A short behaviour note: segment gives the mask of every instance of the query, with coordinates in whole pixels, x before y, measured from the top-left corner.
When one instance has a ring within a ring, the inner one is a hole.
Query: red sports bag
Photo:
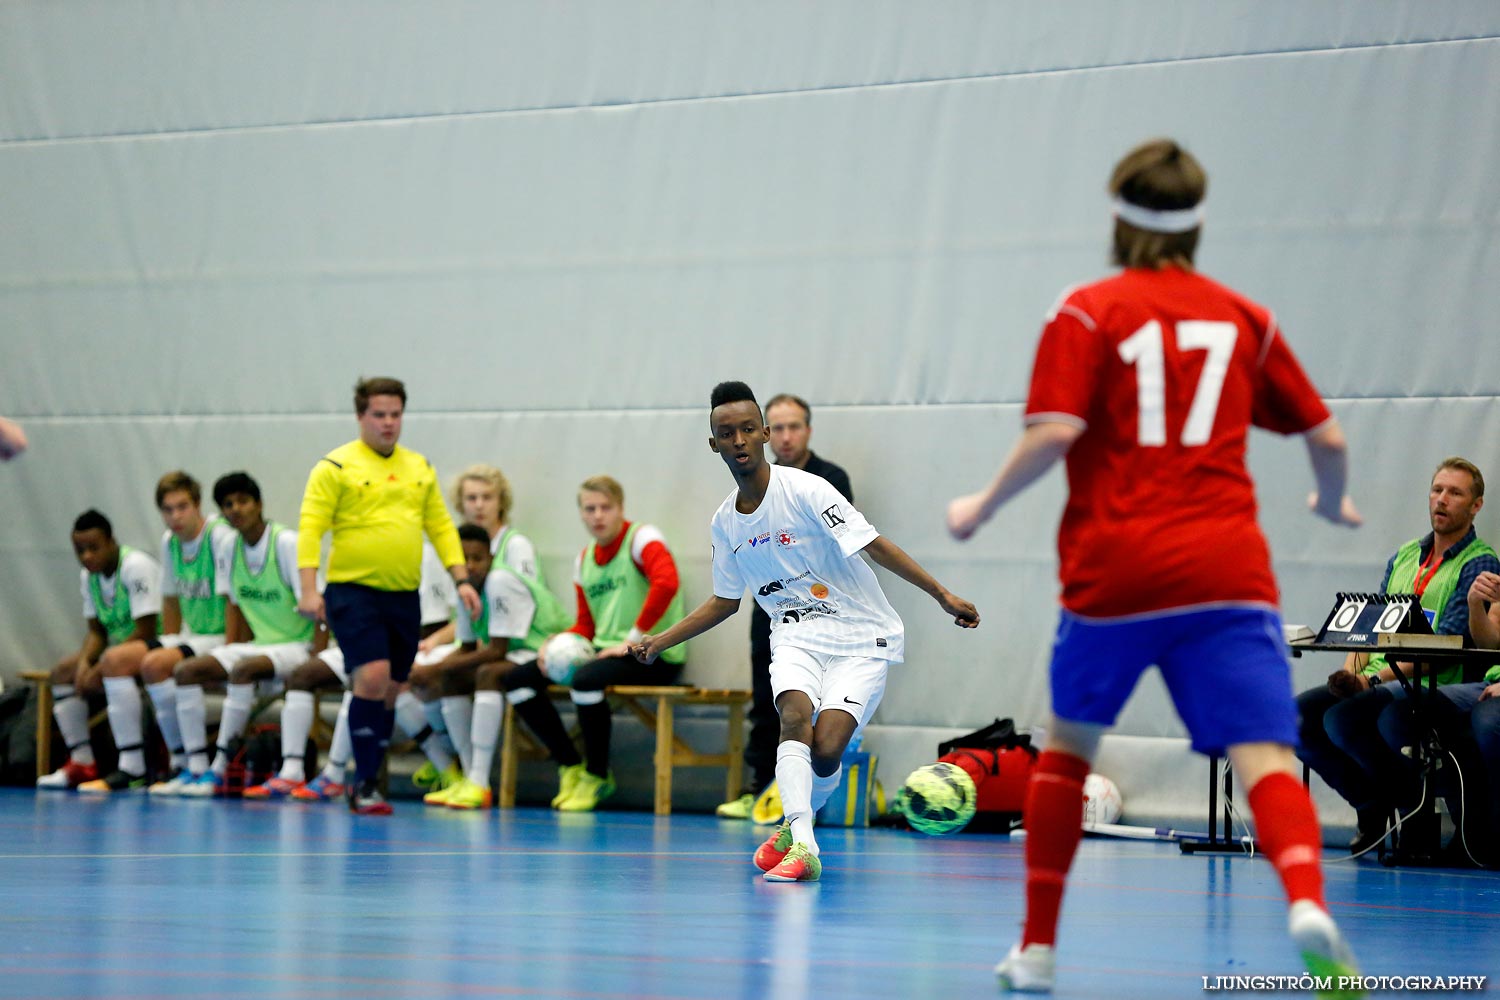
[[[938,760],[964,769],[974,781],[977,793],[977,808],[975,817],[965,829],[972,832],[1008,832],[1021,818],[1027,786],[1037,755],[1028,734],[1016,733],[1013,721],[996,719],[993,723],[975,732],[940,744]]]

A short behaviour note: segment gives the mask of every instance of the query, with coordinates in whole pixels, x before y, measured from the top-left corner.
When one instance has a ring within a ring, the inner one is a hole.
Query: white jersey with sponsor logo
[[[430,541],[424,540],[419,594],[422,626],[449,622],[452,609],[457,601],[456,584]]]
[[[522,575],[540,583],[545,584],[534,544],[528,537],[512,529],[504,529],[491,539],[491,554]],[[499,551],[502,538],[504,541],[504,552]]]
[[[162,609],[161,566],[150,556],[139,549],[132,549],[121,556],[114,576],[100,576],[101,597],[110,605],[114,604],[117,587],[123,581],[129,592],[132,617],[136,619],[152,614],[160,614]],[[90,619],[98,616],[92,597],[89,571],[80,568],[80,583],[84,619]]]
[[[460,603],[454,582],[430,541],[424,541],[421,583],[419,587],[421,606],[421,622],[423,626],[445,623],[449,621],[462,622],[467,613],[459,613]],[[533,543],[525,536],[513,531],[499,533],[491,539],[491,553],[519,573],[541,582],[539,563]],[[497,551],[501,537],[506,538],[504,554]]]
[[[769,487],[758,509],[747,516],[735,510],[737,491],[730,494],[712,518],[714,594],[727,599],[739,599],[748,589],[770,617],[772,650],[784,643],[816,652],[877,658],[897,662],[903,659],[904,626],[859,552],[879,535],[863,516],[823,478],[795,469],[772,465]]]
[[[490,639],[523,639],[527,636],[537,609],[536,601],[528,587],[515,573],[496,568],[487,576],[480,598],[488,605],[488,637],[476,637],[471,619],[455,607],[454,612],[457,640],[462,643],[482,643]]]

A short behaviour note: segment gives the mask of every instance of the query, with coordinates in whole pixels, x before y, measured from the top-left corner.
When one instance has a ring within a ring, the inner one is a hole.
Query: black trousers
[[[780,739],[780,720],[775,705],[770,676],[771,652],[769,615],[756,602],[752,610],[750,633],[752,702],[748,715],[750,730],[743,758],[749,770],[751,785],[747,790],[757,796],[775,780],[776,755]]]
[[[516,706],[516,711],[560,765],[571,765],[578,762],[578,755],[550,698],[545,693],[548,682],[534,662],[513,669],[503,676],[502,683],[507,691],[532,687],[538,695]],[[683,666],[660,661],[650,665],[642,664],[629,655],[597,659],[580,665],[575,672],[571,685],[575,691],[600,691],[612,685],[669,685],[677,683]],[[593,705],[574,705],[584,745],[584,762],[591,773],[601,777],[608,774],[613,715],[606,700]]]

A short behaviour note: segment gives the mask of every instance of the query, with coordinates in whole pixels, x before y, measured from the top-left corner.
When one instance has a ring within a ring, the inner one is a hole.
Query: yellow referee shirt
[[[444,566],[462,565],[464,558],[455,527],[445,508],[434,470],[423,455],[397,445],[389,458],[383,456],[358,439],[333,451],[319,461],[310,474],[302,502],[298,536],[298,568],[317,568],[323,534],[331,528],[333,537],[326,580],[331,583],[356,583],[386,591],[416,591],[420,582],[423,532],[431,539]]]

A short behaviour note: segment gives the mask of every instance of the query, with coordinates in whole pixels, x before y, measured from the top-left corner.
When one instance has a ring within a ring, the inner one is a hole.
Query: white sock
[[[793,739],[779,743],[777,750],[776,777],[784,815],[790,824],[793,841],[803,843],[814,855],[819,853],[813,830],[812,790],[814,777],[811,764],[811,748]]]
[[[207,772],[209,764],[207,749],[205,698],[202,687],[197,685],[183,685],[178,687],[176,697],[178,725],[188,759],[188,769],[195,777]]]
[[[118,769],[134,776],[144,776],[145,765],[142,741],[141,696],[135,677],[104,677],[103,682],[107,701],[109,721],[116,745],[119,749]]]
[[[75,688],[71,685],[54,685],[52,690],[54,699],[54,716],[69,752],[70,759],[75,763],[86,766],[96,763],[89,740],[88,721],[88,708],[84,698],[75,694]]]
[[[446,722],[442,712],[441,698],[435,698],[421,703],[427,723],[442,740],[442,744],[449,753],[456,755],[456,747],[448,730]]]
[[[827,777],[819,776],[814,771],[811,801],[811,807],[814,814],[822,808],[837,789],[843,776],[843,766],[841,762],[838,768],[832,775]]]
[[[306,773],[304,755],[313,720],[314,708],[314,697],[311,691],[293,690],[285,695],[281,718],[283,764],[278,776],[285,780],[295,782],[304,782]]]
[[[499,691],[479,690],[474,695],[471,732],[473,769],[465,773],[470,780],[486,788],[490,788],[490,775],[501,727],[503,714],[501,695]]]
[[[227,695],[222,709],[217,742],[217,750],[211,767],[215,774],[222,777],[227,773],[229,758],[228,748],[232,742],[243,734],[253,707],[255,684],[231,684],[227,688]]]
[[[443,696],[440,702],[441,713],[444,720],[446,729],[459,757],[464,772],[467,776],[472,773],[473,755],[471,738],[473,698],[467,695]]]
[[[158,683],[147,685],[146,690],[152,701],[158,727],[171,754],[171,766],[175,769],[183,767],[186,761],[176,706],[176,696],[177,688],[175,679],[169,678]]]
[[[346,691],[338,713],[323,774],[330,781],[342,784],[345,780],[349,762],[352,756],[352,744],[349,729],[348,717],[349,707],[353,697],[352,692]]]
[[[396,722],[407,735],[414,738],[430,728],[425,711],[420,700],[408,690],[399,693],[395,704]],[[420,747],[428,759],[439,772],[447,770],[454,762],[445,736],[433,730],[422,740]]]

